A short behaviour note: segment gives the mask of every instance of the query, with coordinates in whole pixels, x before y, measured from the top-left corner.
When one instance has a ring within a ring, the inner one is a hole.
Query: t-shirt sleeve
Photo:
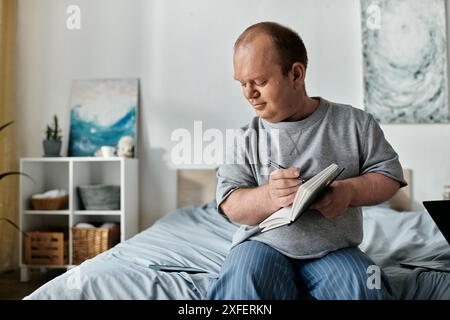
[[[220,208],[220,206],[231,194],[233,192],[241,188],[252,188],[258,186],[252,173],[250,165],[244,164],[223,164],[217,171],[217,184],[216,195],[217,209],[220,213],[224,214]]]
[[[390,144],[385,138],[383,131],[372,115],[369,115],[364,136],[364,143],[361,161],[361,175],[367,173],[380,173],[399,182],[401,188],[407,185],[406,181],[404,180],[402,167],[400,163],[398,155]]]
[[[217,177],[216,200],[218,212],[224,214],[220,207],[220,206],[235,190],[242,188],[253,188],[258,186],[256,179],[255,165],[251,165],[256,161],[250,159],[250,156],[255,152],[251,148],[255,143],[255,135],[251,135],[252,131],[248,131],[245,127],[235,132],[237,134],[233,143],[227,143],[226,147],[225,162],[217,169]]]

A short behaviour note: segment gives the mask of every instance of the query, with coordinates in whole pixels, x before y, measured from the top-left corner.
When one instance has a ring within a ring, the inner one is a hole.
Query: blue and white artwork
[[[69,156],[94,156],[97,151],[103,146],[111,146],[116,147],[120,137],[131,136],[137,146],[136,133],[137,105],[138,99],[138,79],[95,79],[93,80],[74,80],[72,88],[71,101],[69,148],[68,153]]]
[[[446,25],[445,0],[361,0],[364,83],[364,101],[366,109],[381,123],[449,123]]]

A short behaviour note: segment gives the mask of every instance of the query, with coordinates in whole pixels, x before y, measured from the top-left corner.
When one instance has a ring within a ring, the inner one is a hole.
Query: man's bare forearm
[[[271,197],[269,191],[269,185],[265,185],[254,188],[239,189],[233,192],[221,205],[221,209],[231,220],[240,224],[251,225],[255,225],[261,222],[271,214],[281,208]],[[346,192],[350,192],[350,206],[367,206],[379,204],[391,198],[399,189],[400,183],[381,174],[375,173],[369,173],[362,176],[338,181],[333,184],[339,184],[345,187]]]
[[[255,225],[261,222],[271,214],[279,209],[272,201],[268,192],[268,185],[264,185],[259,187],[253,188],[239,189],[233,192],[221,205],[222,211],[233,221],[240,224],[251,225]]]
[[[362,176],[339,181],[340,183],[344,183],[348,186],[352,193],[350,206],[367,206],[376,205],[390,199],[400,188],[400,183],[395,180],[378,173],[367,173]]]

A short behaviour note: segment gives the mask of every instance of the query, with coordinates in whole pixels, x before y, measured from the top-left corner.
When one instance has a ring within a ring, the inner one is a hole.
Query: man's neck
[[[282,121],[285,122],[293,122],[300,121],[305,119],[315,112],[319,106],[320,102],[319,99],[317,99],[311,98],[305,95],[299,102],[297,105],[296,112],[289,117]]]

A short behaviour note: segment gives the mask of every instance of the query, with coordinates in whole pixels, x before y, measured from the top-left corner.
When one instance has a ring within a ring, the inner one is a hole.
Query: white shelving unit
[[[21,176],[19,197],[20,225],[22,230],[27,231],[45,230],[51,228],[63,229],[67,235],[68,247],[67,258],[64,265],[30,265],[24,263],[24,237],[20,235],[19,253],[21,272],[21,281],[29,281],[30,268],[72,268],[72,235],[71,228],[80,222],[115,222],[120,224],[120,242],[134,236],[138,231],[138,159],[131,158],[114,157],[110,158],[88,157],[50,157],[48,158],[22,158],[20,162],[20,170],[33,178],[34,182],[25,177]],[[84,210],[78,196],[77,187],[81,185],[93,185],[95,184],[111,184],[120,186],[120,210],[109,211],[103,210],[93,211]],[[41,193],[54,189],[64,189],[68,191],[69,197],[69,205],[67,210],[52,211],[32,210],[30,199],[33,194]]]

